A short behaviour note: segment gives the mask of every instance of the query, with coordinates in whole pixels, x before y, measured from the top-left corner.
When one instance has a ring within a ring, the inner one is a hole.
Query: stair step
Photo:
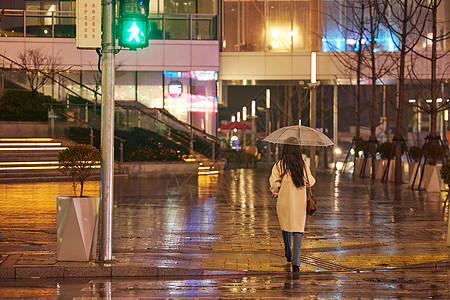
[[[51,138],[0,138],[0,142],[37,142],[50,142],[54,140]]]
[[[68,179],[70,177],[59,172],[57,168],[55,169],[44,169],[22,170],[12,170],[6,171],[2,170],[0,173],[0,178],[5,178],[20,177],[25,178],[30,177],[43,176],[64,177]],[[91,176],[100,174],[100,169],[94,169],[91,174]]]

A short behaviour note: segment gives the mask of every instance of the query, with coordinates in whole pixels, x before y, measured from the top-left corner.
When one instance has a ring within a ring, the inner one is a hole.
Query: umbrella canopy
[[[306,126],[298,125],[293,126],[287,126],[276,130],[266,137],[263,141],[280,144],[289,144],[307,146],[330,146],[334,144],[326,135],[319,131],[310,127]]]
[[[252,128],[246,124],[241,122],[238,122],[234,121],[236,122],[231,122],[224,125],[220,127],[219,128],[219,129],[224,130],[231,130],[236,129],[249,130]]]

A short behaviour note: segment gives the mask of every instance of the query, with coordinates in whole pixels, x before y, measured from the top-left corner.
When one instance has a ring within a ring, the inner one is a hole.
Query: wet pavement
[[[318,201],[318,211],[308,218],[302,246],[302,261],[300,279],[293,278],[284,257],[281,234],[276,215],[275,203],[268,190],[269,167],[262,164],[256,169],[233,169],[216,175],[146,179],[116,179],[113,220],[113,250],[114,260],[111,264],[56,262],[56,196],[73,195],[71,182],[0,184],[0,279],[0,295],[9,295],[8,290],[31,292],[32,288],[18,288],[23,285],[33,285],[33,280],[19,280],[36,277],[58,277],[58,279],[38,279],[44,285],[48,281],[48,295],[55,296],[59,289],[76,280],[73,297],[92,295],[91,285],[95,285],[95,298],[101,290],[98,286],[109,286],[112,296],[119,297],[128,293],[150,297],[226,297],[240,294],[252,297],[288,297],[316,295],[327,298],[382,297],[403,297],[401,293],[420,299],[428,297],[446,299],[449,294],[449,250],[446,246],[448,208],[443,205],[446,193],[413,192],[406,184],[398,186],[319,169],[314,192]],[[85,195],[99,196],[99,182],[91,181],[85,186]],[[69,277],[84,277],[85,279],[63,279]],[[136,277],[155,277],[148,280]]]
[[[49,299],[122,299],[126,298],[135,299],[186,299],[190,298],[199,299],[304,299],[449,299],[447,272],[419,270],[413,273],[387,271],[380,274],[368,273],[342,272],[291,275],[293,274],[276,275],[204,277],[146,278],[85,279],[81,278],[67,279],[48,279],[20,281],[7,280],[0,283],[1,299],[34,299],[39,297]]]

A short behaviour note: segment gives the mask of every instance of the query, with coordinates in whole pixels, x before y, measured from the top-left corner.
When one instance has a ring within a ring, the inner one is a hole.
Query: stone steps
[[[69,146],[69,142],[62,141],[49,138],[0,138],[0,182],[40,181],[51,181],[56,180],[61,181],[70,179],[69,177],[62,174],[58,170],[58,155],[60,151],[65,149]],[[93,172],[93,178],[99,177],[100,171],[99,166]]]

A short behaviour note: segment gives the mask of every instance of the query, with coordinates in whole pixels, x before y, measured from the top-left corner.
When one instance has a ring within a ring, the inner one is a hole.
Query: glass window
[[[70,13],[55,13],[54,22],[55,20],[54,33],[54,37],[61,38],[74,38],[76,35],[76,17],[73,15],[68,14]]]
[[[267,14],[268,30],[268,41],[267,50],[275,52],[291,52],[292,40],[298,38],[292,30],[292,15],[291,0],[286,0],[284,1],[268,1],[268,10]]]
[[[255,1],[244,1],[240,2],[240,51],[257,52],[264,51],[265,31],[265,6],[263,0],[257,0]]]
[[[174,13],[195,14],[217,14],[217,6],[218,0],[165,0],[164,5],[164,13]]]
[[[191,106],[192,118],[192,126],[200,129],[210,134],[215,134],[216,130],[217,100],[216,82],[217,78],[217,72],[213,71],[191,71],[191,83],[192,89],[191,96],[192,102]]]
[[[193,33],[192,39],[201,40],[215,40],[216,38],[216,34],[217,30],[216,23],[217,17],[215,16],[193,16],[192,21],[193,31],[192,35]]]
[[[193,13],[204,14],[211,14],[215,15],[219,12],[217,12],[218,2],[217,0],[197,0],[197,8],[195,12]]]
[[[84,85],[91,89],[92,91],[86,89],[81,90],[81,96],[89,100],[96,102],[96,103],[101,101],[101,93],[102,85],[101,87],[102,81],[102,77],[101,73],[95,70],[91,71],[83,71],[82,80]],[[98,92],[97,93],[97,94],[93,92],[94,91]]]
[[[163,39],[163,16],[161,15],[150,15],[150,39]]]
[[[193,1],[185,0],[165,0],[164,5],[164,13],[170,13],[174,14],[177,13],[184,14],[188,14],[190,11],[190,5],[191,7]]]
[[[238,51],[238,2],[235,0],[233,1],[227,0],[224,1],[223,24],[223,34],[222,47],[222,51],[229,52]]]
[[[324,36],[322,40],[322,48],[324,52],[333,51],[345,51],[345,35],[344,31],[343,26],[339,26],[335,23],[345,24],[345,15],[343,11],[343,1],[323,1],[323,28]]]
[[[149,9],[150,13],[164,13],[164,0],[153,0],[149,2]]]
[[[190,19],[188,15],[166,15],[166,39],[181,40],[186,40],[190,39]]]
[[[191,98],[190,91],[190,72],[172,72],[164,71],[164,108],[170,112],[173,115],[182,121],[190,123]]]
[[[115,100],[130,100],[134,101],[136,100],[135,77],[135,72],[133,71],[116,71],[115,90]]]
[[[294,48],[293,46],[293,51],[297,52],[302,51],[310,51],[311,47],[310,32],[310,6],[309,1],[293,0],[293,29],[292,33]]]
[[[22,37],[24,34],[23,17],[24,19],[22,12],[18,13],[13,13],[5,12],[5,14],[3,17],[2,21],[0,23],[0,36],[5,37]]]
[[[139,102],[148,107],[163,108],[163,83],[162,72],[152,72],[142,71],[138,73],[138,102]]]

